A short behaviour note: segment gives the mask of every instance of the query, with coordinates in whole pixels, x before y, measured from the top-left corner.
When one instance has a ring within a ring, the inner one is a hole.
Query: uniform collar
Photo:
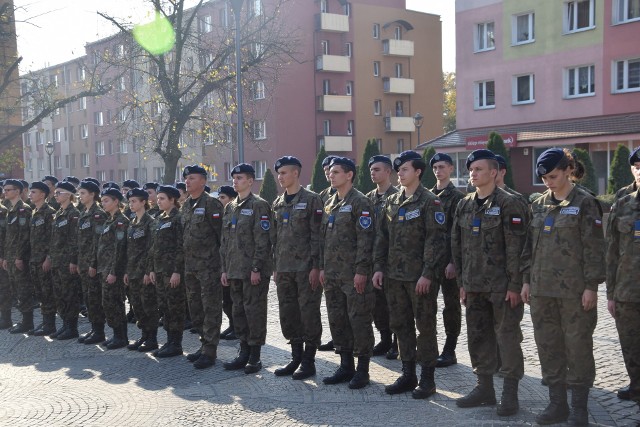
[[[353,194],[355,194],[356,188],[352,187],[341,201],[338,202],[338,195],[337,191],[331,196],[327,202],[328,207],[330,207],[330,210],[334,210],[339,207],[346,206],[351,199]]]
[[[407,198],[399,204],[402,206],[416,201],[420,199],[425,191],[426,191],[426,188],[420,184],[416,189],[416,190],[412,195],[411,197]],[[400,192],[400,200],[404,197],[405,193],[403,188]]]

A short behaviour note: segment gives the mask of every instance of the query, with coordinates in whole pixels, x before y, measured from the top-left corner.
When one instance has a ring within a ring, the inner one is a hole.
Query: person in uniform
[[[507,163],[505,158],[498,154],[494,154],[497,160],[499,165],[499,169],[498,173],[496,177],[496,186],[502,189],[515,197],[522,202],[525,206],[529,207],[529,201],[525,196],[518,192],[507,186],[504,179],[508,169]]]
[[[161,210],[157,204],[157,192],[160,185],[155,182],[149,182],[144,184],[143,188],[149,195],[148,201],[150,205],[150,209],[146,212],[154,219],[159,215]]]
[[[18,180],[21,182],[23,186],[23,190],[21,192],[21,198],[23,202],[33,210],[35,206],[33,204],[29,197],[30,191],[30,185],[26,180],[22,179]]]
[[[243,163],[232,168],[233,187],[239,195],[225,207],[223,222],[223,234],[221,247],[222,267],[222,286],[229,286],[233,303],[233,315],[235,332],[240,341],[240,349],[234,361],[224,363],[223,367],[228,370],[244,369],[245,374],[257,373],[262,367],[261,356],[261,347],[266,343],[267,299],[272,266],[270,232],[272,222],[270,204],[250,191],[255,178],[255,170],[251,165]]]
[[[178,200],[180,196],[179,191],[173,186],[164,185],[158,187],[157,201],[160,212],[154,223],[153,236],[147,270],[151,281],[155,285],[158,301],[158,307],[163,316],[163,326],[167,335],[167,340],[160,348],[153,351],[153,355],[160,358],[176,357],[183,354],[182,342],[184,325],[186,314],[186,293],[183,279],[184,271],[183,232],[183,222],[179,211],[180,207]]]
[[[208,174],[204,168],[198,165],[184,167],[183,176],[189,196],[182,206],[181,211],[184,228],[184,236],[183,245],[185,272],[184,280],[187,294],[187,300],[193,328],[197,330],[200,336],[201,348],[196,353],[187,356],[188,361],[193,361],[195,369],[203,369],[213,366],[216,362],[222,318],[222,297],[220,246],[222,230],[223,207],[222,203],[205,191]]]
[[[127,233],[129,221],[121,211],[123,196],[119,188],[109,187],[101,192],[101,205],[107,215],[102,231],[97,244],[97,269],[102,286],[102,303],[107,323],[113,330],[113,336],[102,344],[108,349],[118,349],[128,345],[128,328],[125,308],[124,277],[127,264]]]
[[[222,286],[223,294],[223,300],[222,309],[228,320],[229,325],[225,330],[220,333],[220,339],[233,340],[237,339],[233,325],[233,320],[232,309],[233,305],[230,293],[230,287]],[[224,208],[230,202],[237,197],[237,193],[232,186],[221,186],[218,190],[218,197]]]
[[[55,199],[54,194],[55,190],[55,186],[58,182],[58,180],[55,176],[47,175],[42,178],[41,182],[45,183],[49,189],[49,195],[46,200],[47,204],[56,211],[59,209],[59,205]]]
[[[389,196],[396,193],[399,190],[391,184],[392,163],[389,157],[381,155],[376,155],[369,159],[368,164],[371,180],[376,185],[376,189],[370,191],[367,195],[374,205],[375,219],[377,225],[380,224],[380,215]],[[376,300],[373,318],[375,327],[379,331],[381,338],[380,342],[373,347],[373,356],[380,356],[386,354],[388,359],[396,359],[398,356],[398,350],[397,337],[392,340],[392,333],[389,323],[389,310],[385,294],[385,290],[374,287],[374,292],[376,296]]]
[[[2,267],[4,263],[5,254],[5,241],[7,221],[7,215],[8,211],[4,205],[4,198],[2,198],[0,205],[0,330],[4,330],[12,327],[13,325],[11,318],[11,303],[13,298],[6,270]],[[4,195],[3,187],[4,185],[4,181],[0,181],[0,194]]]
[[[542,371],[542,376],[549,388],[550,403],[536,419],[537,424],[553,424],[568,421],[570,425],[588,425],[587,405],[589,390],[595,378],[595,363],[593,355],[593,334],[597,321],[597,295],[598,285],[605,280],[605,244],[602,226],[602,212],[598,201],[589,193],[572,184],[584,175],[584,167],[567,149],[551,148],[541,154],[536,163],[536,173],[543,181],[548,190],[533,202],[531,207],[533,218],[528,228],[527,241],[521,257],[524,261],[522,299],[531,306],[531,318]],[[567,386],[572,389],[571,412],[567,403]]]
[[[73,186],[77,188],[81,182],[80,179],[74,176],[66,176],[63,180],[63,181],[71,183]]]
[[[35,329],[28,331],[28,335],[42,336],[52,334],[55,330],[55,322],[56,310],[55,299],[53,295],[53,280],[51,270],[51,258],[49,254],[50,249],[53,218],[55,211],[47,202],[49,194],[49,187],[43,182],[36,181],[30,185],[30,198],[34,206],[31,220],[30,243],[30,258],[29,269],[37,300],[40,301],[40,306],[43,322]]]
[[[7,178],[4,182],[4,191],[8,204],[4,250],[4,258],[3,267],[8,273],[9,283],[13,294],[18,300],[17,307],[22,315],[22,320],[8,330],[11,334],[25,333],[34,328],[33,321],[33,285],[29,276],[30,236],[30,225],[32,210],[22,199],[23,185],[21,181]]]
[[[362,388],[369,384],[369,365],[374,343],[372,321],[375,297],[371,280],[372,270],[373,246],[375,235],[375,226],[373,204],[366,196],[353,187],[356,169],[354,162],[348,158],[335,157],[330,164],[330,176],[331,186],[337,190],[325,203],[322,230],[322,239],[320,266],[320,281],[324,288],[330,329],[335,348],[341,359],[340,365],[333,375],[323,379],[323,384],[335,384],[349,381],[349,388],[354,389]],[[354,368],[354,356],[358,357],[358,367]]]
[[[173,185],[179,190],[180,194],[179,202],[182,206],[183,205],[185,201],[189,196],[189,195],[186,189],[186,183],[184,182],[177,182]]]
[[[131,222],[136,216],[131,210],[128,205],[128,201],[127,196],[128,192],[133,189],[140,188],[140,184],[134,180],[126,180],[122,182],[121,190],[124,197],[123,201],[126,201],[125,205],[124,214]]]
[[[426,169],[426,163],[416,151],[404,151],[393,162],[401,185],[400,191],[388,197],[380,217],[380,223],[376,237],[373,285],[380,290],[384,287],[388,302],[391,328],[398,337],[400,357],[402,361],[402,375],[392,384],[384,389],[389,395],[412,391],[412,396],[417,399],[427,398],[436,392],[434,373],[438,355],[436,328],[438,285],[436,278],[443,265],[446,242],[446,220],[439,198],[421,185],[421,179]],[[421,364],[421,378],[418,384],[416,373],[416,362]]]
[[[525,240],[528,214],[521,203],[514,203],[515,198],[495,185],[495,180],[499,166],[494,154],[490,150],[483,149],[472,152],[468,157],[466,165],[470,173],[471,184],[476,187],[476,191],[465,196],[457,206],[451,234],[452,255],[460,287],[460,298],[466,309],[468,344],[472,366],[477,377],[477,385],[469,394],[455,401],[458,407],[472,407],[496,404],[493,380],[497,367],[498,344],[502,363],[500,374],[505,378],[501,399],[497,407],[497,414],[501,416],[513,415],[519,411],[518,394],[518,384],[524,373],[523,355],[520,344],[522,340],[520,325],[523,315],[523,306],[520,293],[522,287],[521,264],[521,255]]]
[[[431,190],[439,199],[447,220],[446,225],[447,229],[444,262],[445,270],[437,272],[436,279],[438,286],[442,292],[444,303],[444,308],[442,314],[446,338],[445,344],[437,361],[436,367],[447,367],[458,363],[455,351],[461,328],[461,306],[459,296],[459,288],[456,279],[456,272],[451,253],[451,231],[456,208],[460,200],[464,198],[464,194],[455,187],[450,178],[454,170],[453,160],[447,153],[437,153],[430,159],[429,163],[437,182]]]
[[[279,184],[285,191],[273,202],[273,241],[275,268],[274,276],[277,288],[281,329],[284,337],[290,342],[292,350],[292,359],[288,364],[275,370],[275,376],[290,376],[294,379],[301,380],[315,375],[315,355],[322,338],[322,323],[320,309],[322,290],[319,281],[320,229],[323,212],[323,203],[318,195],[303,188],[300,184],[301,163],[296,157],[285,156],[278,159],[274,166]]]

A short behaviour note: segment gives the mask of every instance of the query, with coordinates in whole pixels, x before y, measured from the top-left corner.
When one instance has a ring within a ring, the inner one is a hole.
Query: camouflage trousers
[[[382,332],[390,330],[390,326],[389,309],[386,295],[384,290],[374,289],[375,298],[375,302],[373,316],[373,321],[375,326],[378,331]]]
[[[175,288],[171,287],[170,280],[171,274],[163,273],[156,273],[156,285],[155,285],[159,311],[163,314],[163,326],[166,331],[171,332],[183,331],[186,314],[186,295],[185,286],[183,281]]]
[[[372,323],[373,312],[375,304],[375,296],[370,278],[367,278],[367,285],[363,294],[358,294],[355,289],[353,281],[338,281],[329,284],[325,282],[325,297],[331,334],[336,352],[353,352],[354,356],[371,357],[374,344],[374,339]]]
[[[240,340],[248,343],[248,345],[265,345],[267,326],[267,299],[270,281],[270,277],[262,275],[260,285],[252,285],[250,279],[228,279],[233,303],[233,312],[234,330],[236,335]]]
[[[442,314],[445,333],[448,336],[459,337],[461,330],[461,317],[462,311],[461,307],[459,289],[457,285],[456,279],[443,279],[438,280],[439,287],[442,293],[444,302],[444,308]]]
[[[13,294],[17,297],[18,303],[18,310],[22,313],[33,311],[33,298],[34,288],[29,273],[29,266],[28,262],[24,262],[23,270],[19,270],[15,265],[14,261],[7,261],[8,269],[9,281]]]
[[[99,275],[97,274],[93,277],[88,276],[88,271],[80,272],[80,277],[82,288],[82,292],[87,309],[88,319],[92,324],[100,324],[104,325],[106,320],[102,302],[102,286]]]
[[[230,288],[226,287],[222,286],[223,294],[223,298],[222,309],[224,313],[227,317],[231,325],[232,325],[233,319],[232,311],[233,307],[233,303],[231,299]]]
[[[620,341],[623,356],[628,374],[630,378],[630,390],[631,400],[640,403],[640,303],[622,302],[615,302],[615,319]]]
[[[438,356],[438,349],[436,328],[438,307],[437,301],[438,287],[435,282],[431,284],[429,293],[419,296],[415,294],[416,281],[400,281],[386,278],[384,282],[384,286],[389,306],[390,323],[391,329],[397,336],[399,353],[402,361],[415,361],[424,366],[435,367]]]
[[[56,307],[58,313],[61,319],[67,321],[71,319],[77,318],[80,310],[79,290],[80,286],[80,280],[78,275],[70,273],[68,263],[58,268],[52,268],[53,278],[53,289]]]
[[[109,327],[115,329],[127,324],[125,305],[125,294],[124,283],[121,277],[118,277],[113,284],[108,284],[107,281],[108,274],[101,274],[102,294],[102,306],[104,310],[106,321]]]
[[[524,364],[521,343],[523,339],[520,323],[523,317],[524,307],[522,303],[512,309],[508,301],[505,301],[505,293],[473,292],[467,292],[466,314],[468,345],[472,367],[476,375],[493,375],[497,367],[497,354],[499,350],[502,363],[500,370],[500,375],[506,378],[521,379],[524,374]]]
[[[549,385],[564,384],[571,386],[581,386],[592,387],[595,377],[595,363],[593,353],[593,334],[597,321],[597,309],[595,308],[587,312],[583,310],[581,298],[560,298],[531,296],[530,307],[535,339],[537,347],[543,378]]]
[[[42,315],[55,315],[56,311],[56,305],[53,290],[53,280],[52,271],[46,272],[42,270],[42,263],[38,262],[39,263],[30,263],[30,274],[37,300],[40,301],[40,307]]]
[[[10,285],[9,278],[7,271],[0,267],[0,311],[11,311],[11,307],[13,298],[13,293]]]
[[[320,308],[323,287],[319,286],[314,290],[311,289],[308,270],[300,272],[278,272],[276,281],[281,329],[284,337],[292,343],[305,343],[316,346],[321,345],[322,327]]]
[[[156,287],[152,284],[145,285],[142,278],[130,279],[128,287],[129,300],[135,314],[138,328],[146,332],[156,330],[158,326],[159,315],[158,310],[158,304],[156,291]]]
[[[212,356],[216,353],[219,342],[222,317],[222,287],[220,279],[221,274],[219,270],[205,269],[203,270],[193,270],[186,273],[184,278],[186,289],[187,301],[193,327],[199,330],[202,344],[201,348],[204,354]]]

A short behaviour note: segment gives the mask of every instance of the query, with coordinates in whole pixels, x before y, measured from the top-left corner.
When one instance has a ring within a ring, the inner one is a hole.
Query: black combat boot
[[[157,334],[157,328],[155,328],[147,331],[147,337],[145,341],[136,349],[140,352],[147,352],[152,351],[158,349]]]
[[[370,357],[358,356],[358,364],[355,373],[353,377],[350,381],[348,387],[351,389],[359,389],[363,388],[369,384],[370,381],[369,372]]]
[[[390,350],[392,346],[392,332],[389,330],[380,330],[381,341],[373,347],[373,356],[382,356],[386,354]]]
[[[147,340],[148,336],[148,332],[143,330],[141,333],[141,337],[133,342],[127,345],[127,349],[134,351],[134,350],[138,350],[139,347]]]
[[[457,359],[455,349],[457,345],[457,341],[458,337],[451,335],[447,335],[444,347],[441,355],[437,358],[437,362],[436,367],[440,368],[447,367],[452,365],[457,364]]]
[[[352,351],[344,351],[339,353],[341,358],[341,362],[338,368],[332,376],[323,378],[323,383],[327,385],[337,384],[351,381],[355,374],[354,357]]]
[[[53,339],[55,339],[67,329],[68,325],[68,321],[64,319],[63,318],[63,322],[59,329],[58,329],[50,334],[49,337]]]
[[[210,354],[206,354],[202,352],[197,360],[193,362],[194,368],[199,369],[205,369],[215,365],[217,357],[217,348],[214,348]]]
[[[35,330],[33,334],[35,336],[43,336],[48,335],[55,332],[55,313],[51,314],[43,314],[43,323],[41,328]]]
[[[237,340],[238,338],[236,334],[235,335],[235,331],[232,327],[231,330],[231,331],[225,335],[224,339],[227,340]]]
[[[224,362],[223,366],[225,370],[237,370],[242,369],[246,366],[249,359],[250,354],[250,350],[249,346],[246,341],[240,341],[240,347],[237,355],[235,359],[230,362]]]
[[[182,342],[183,334],[183,330],[178,330],[180,331],[167,332],[167,338],[168,342],[165,348],[158,352],[157,357],[162,358],[174,357],[179,356],[183,354]]]
[[[36,327],[34,322],[34,327],[31,329],[27,331],[27,335],[32,336],[34,336],[36,331],[41,330],[43,326],[43,323],[41,323],[37,326]]]
[[[77,327],[78,323],[78,317],[74,317],[67,320],[67,328],[59,335],[57,337],[58,340],[67,340],[71,339],[78,338],[79,335]]]
[[[0,330],[8,329],[12,327],[13,325],[11,317],[11,309],[7,309],[9,310],[3,310],[0,314]]]
[[[94,327],[95,327],[94,323],[91,323],[91,330],[87,333],[79,336],[77,340],[79,344],[80,343],[84,343],[86,339],[90,338],[94,333]]]
[[[33,311],[29,312],[22,312],[22,320],[11,328],[8,330],[12,334],[17,334],[26,333],[30,330],[34,329],[33,318]]]
[[[387,352],[385,356],[387,360],[395,360],[397,359],[399,355],[398,348],[398,344],[397,335],[393,333],[393,341],[391,347]]]
[[[295,343],[291,343],[292,351],[291,350],[292,359],[288,364],[281,368],[276,369],[274,373],[277,376],[288,376],[293,374],[300,365],[302,361],[303,347],[303,342],[297,342]]]
[[[571,410],[567,421],[568,425],[577,426],[588,426],[588,412],[587,408],[588,404],[589,387],[581,386],[573,386],[571,389]]]
[[[86,345],[99,344],[105,341],[104,327],[105,327],[104,323],[95,323],[93,326],[93,334],[85,339],[83,343]]]
[[[246,365],[245,364],[244,370],[245,374],[252,374],[257,372],[262,369],[261,355],[261,345],[254,345],[250,347],[250,355]]]
[[[467,408],[488,405],[492,405],[496,404],[495,393],[493,382],[493,375],[477,375],[477,385],[470,393],[456,400],[456,405],[459,407]]]
[[[318,347],[318,351],[331,351],[335,350],[333,340],[331,340],[326,343],[319,346]]]
[[[508,416],[515,415],[519,411],[518,392],[518,386],[519,380],[512,378],[504,378],[503,387],[501,398],[497,405],[496,411],[498,416]]]
[[[306,343],[301,363],[298,369],[293,373],[292,378],[295,380],[302,380],[310,377],[316,375],[315,361],[315,357],[318,346],[307,344]]]
[[[187,361],[192,363],[199,359],[202,353],[202,347],[200,347],[196,352],[188,354],[186,357]]]
[[[630,385],[625,386],[625,387],[618,389],[617,393],[617,397],[622,400],[630,400]]]
[[[136,322],[136,318],[135,313],[133,309],[133,307],[130,307],[129,311],[126,316],[127,320],[128,323],[132,323],[135,324]]]
[[[125,322],[124,324],[120,326],[113,329],[113,337],[110,343],[106,345],[106,348],[110,350],[122,348],[128,346],[128,326]]]
[[[402,361],[402,375],[392,384],[385,387],[385,392],[392,395],[414,390],[418,383],[416,372],[416,361]]]
[[[435,367],[428,367],[421,364],[421,376],[418,385],[412,392],[412,397],[415,399],[425,399],[436,393],[436,387],[434,375],[435,373]]]
[[[536,423],[540,425],[547,425],[561,423],[565,422],[568,419],[570,410],[567,401],[567,390],[565,384],[557,384],[549,386],[549,404],[536,418]]]

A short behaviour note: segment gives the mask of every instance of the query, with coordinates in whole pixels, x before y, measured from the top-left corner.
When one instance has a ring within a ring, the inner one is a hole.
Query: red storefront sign
[[[486,148],[488,141],[489,134],[482,136],[474,137],[470,137],[466,139],[466,150],[473,150]],[[517,146],[517,134],[501,134],[506,147],[513,148]]]

